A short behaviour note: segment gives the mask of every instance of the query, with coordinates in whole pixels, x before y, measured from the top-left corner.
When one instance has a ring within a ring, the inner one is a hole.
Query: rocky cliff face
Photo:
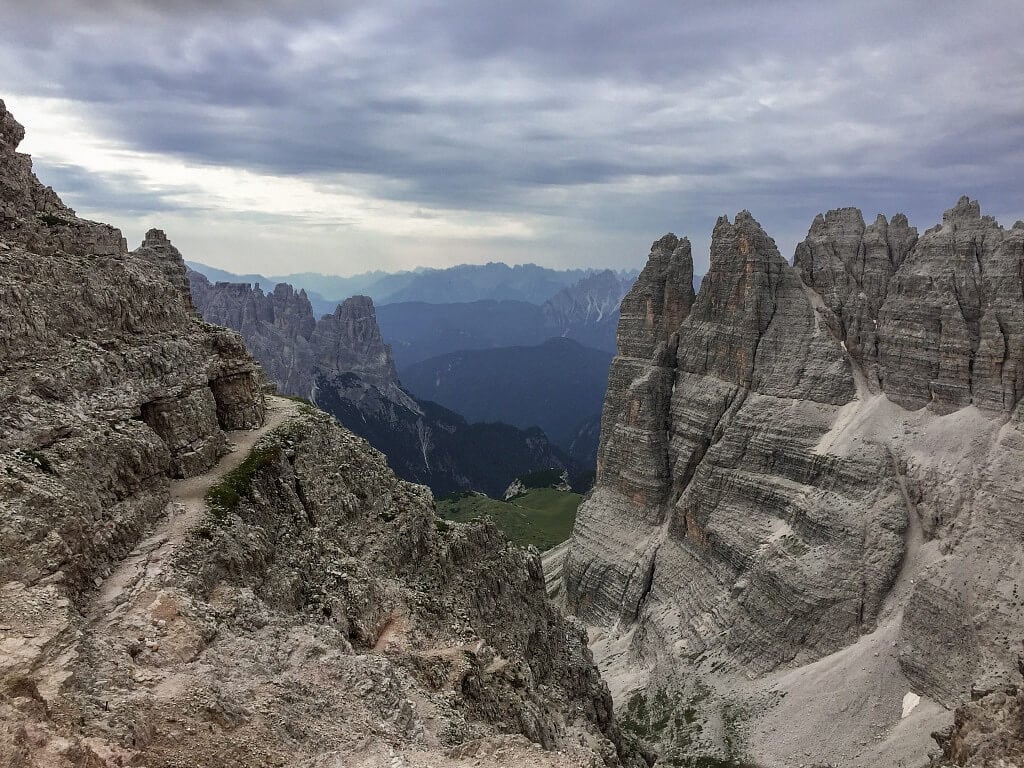
[[[638,765],[615,725],[609,696],[586,649],[584,632],[548,605],[538,557],[506,544],[493,525],[447,525],[435,519],[430,492],[395,478],[381,455],[322,412],[283,398],[265,398],[257,385],[257,367],[236,333],[202,322],[192,307],[181,257],[160,231],[151,230],[140,248],[129,253],[115,229],[80,220],[32,177],[28,158],[13,152],[22,132],[0,102],[3,217],[0,221],[0,690],[0,763],[13,766],[348,765],[364,766],[507,765],[509,761],[547,766]],[[327,320],[316,348],[340,362],[350,345],[365,354],[380,340],[362,321],[366,310],[356,302]],[[242,321],[301,336],[310,326],[249,294],[246,303],[223,305]],[[280,290],[284,306],[302,299]]]
[[[24,131],[0,103],[0,182],[3,204],[0,238],[0,444],[6,470],[0,477],[0,497],[5,498],[7,524],[0,526],[0,582],[15,581],[33,584],[55,579],[75,589],[86,585],[112,560],[124,555],[143,529],[166,507],[168,479],[196,474],[212,466],[226,450],[225,430],[256,426],[263,420],[263,398],[256,386],[256,366],[236,333],[203,324],[196,315],[186,292],[185,264],[160,230],[150,230],[140,248],[130,253],[116,228],[79,219],[33,177],[29,158],[15,151]]]
[[[470,424],[457,414],[432,403],[419,402],[400,386],[389,346],[382,341],[372,301],[363,295],[346,299],[332,313],[315,321],[307,295],[281,283],[270,294],[248,284],[210,283],[203,275],[190,271],[191,291],[196,306],[206,319],[238,330],[281,393],[305,396],[387,455],[392,466],[405,479],[429,485],[436,494],[472,489],[498,495],[517,474],[555,466],[565,467],[570,463],[539,430],[522,430],[502,424]]]
[[[867,228],[857,209],[843,209],[815,219],[807,239],[797,248],[796,263],[806,283],[820,295],[829,311],[826,316],[832,331],[869,375],[868,383],[908,410],[927,406],[944,414],[972,404],[991,412],[1012,412],[1022,394],[1022,301],[1020,293],[1020,252],[1024,244],[1024,228],[1003,229],[992,217],[981,215],[979,203],[963,198],[944,217],[943,222],[920,237],[901,215],[889,223],[882,216]]]
[[[619,341],[603,417],[597,488],[581,509],[564,567],[567,605],[596,628],[598,653],[622,695],[646,679],[646,690],[719,702],[698,736],[684,728],[662,738],[666,750],[694,748],[781,765],[809,755],[850,765],[925,756],[928,730],[973,687],[1017,675],[1010,648],[1021,631],[1021,505],[1024,499],[1021,393],[1024,223],[1006,231],[965,198],[920,239],[902,215],[867,226],[854,208],[816,218],[791,267],[749,213],[718,221],[714,231],[709,272],[693,298],[688,244],[670,235],[655,244],[648,266],[623,304]],[[900,697],[912,690],[926,701],[901,721]],[[823,701],[806,688],[810,679],[846,692]],[[795,723],[785,739],[770,735],[791,721]],[[741,725],[720,713],[742,711]]]
[[[1024,692],[1016,685],[1009,685],[1004,689],[972,695],[972,701],[957,708],[952,726],[933,734],[941,748],[941,753],[935,757],[932,764],[944,768],[963,765],[972,768],[987,766],[1010,766],[1024,764]],[[1024,674],[1024,661],[1018,665]]]
[[[266,294],[257,286],[234,283],[211,283],[200,273],[189,270],[188,277],[193,302],[206,321],[238,330],[269,376],[284,393],[310,397],[318,374],[323,377],[351,374],[382,392],[385,397],[415,410],[415,403],[400,387],[389,347],[384,343],[377,325],[372,300],[364,296],[354,296],[337,305],[334,312],[316,320],[305,290],[296,291],[286,283],[277,284],[273,292]]]
[[[281,393],[308,393],[312,386],[311,373],[314,355],[309,342],[316,325],[308,298],[304,291],[296,292],[287,284],[279,284],[270,295],[246,284],[220,283],[213,285],[202,275],[190,269],[188,277],[192,300],[196,308],[207,322],[236,330],[244,337],[247,346],[260,363],[268,378],[277,383]]]

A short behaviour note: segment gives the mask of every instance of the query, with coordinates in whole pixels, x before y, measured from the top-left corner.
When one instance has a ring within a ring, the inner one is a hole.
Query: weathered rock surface
[[[267,377],[278,385],[279,391],[287,393],[308,393],[312,386],[311,374],[314,354],[309,343],[316,324],[308,298],[303,290],[296,293],[288,284],[280,284],[269,295],[247,284],[222,283],[212,284],[202,275],[190,269],[188,275],[192,301],[205,320],[213,324],[234,329],[242,335],[249,350],[259,361]]]
[[[257,368],[236,333],[200,321],[189,299],[183,261],[161,232],[152,230],[139,250],[127,252],[116,230],[80,220],[54,202],[55,222],[40,216],[34,202],[54,203],[13,150],[22,133],[0,104],[0,176],[4,181],[4,217],[0,223],[0,668],[0,764],[16,766],[351,765],[502,765],[509,759],[545,766],[637,765],[613,719],[610,697],[588,653],[584,631],[548,605],[538,556],[508,545],[493,525],[441,525],[427,489],[397,480],[380,454],[320,411],[275,397],[269,410],[257,382]],[[374,343],[371,332],[338,310],[324,347]]]
[[[1009,685],[1006,689],[987,692],[980,691],[972,696],[972,701],[957,708],[952,727],[933,734],[942,749],[941,753],[932,764],[944,768],[956,766],[978,767],[987,766],[1015,766],[1024,764],[1024,693],[1019,686]],[[1024,663],[1020,669],[1024,673]]]
[[[651,493],[660,494],[665,486],[668,472],[666,410],[671,391],[672,362],[678,338],[672,334],[689,312],[694,299],[691,281],[693,267],[689,241],[670,234],[653,244],[648,263],[620,305],[619,355],[613,360],[602,418],[602,441],[599,449],[597,467],[598,478],[612,484],[621,496],[642,507]]]
[[[920,239],[902,215],[865,227],[859,211],[844,208],[816,219],[791,268],[748,212],[714,227],[710,269],[695,299],[688,303],[690,251],[669,235],[654,245],[650,262],[623,304],[619,343],[604,411],[597,487],[581,508],[564,563],[565,601],[595,631],[597,654],[617,694],[660,690],[733,708],[740,689],[747,750],[736,752],[737,728],[711,716],[699,741],[718,756],[786,766],[799,756],[852,765],[894,761],[940,718],[942,709],[963,701],[973,686],[1016,676],[1010,648],[1021,635],[1021,509],[1024,502],[1024,437],[1019,409],[1024,225],[1006,231],[965,198]],[[898,701],[910,689],[930,702],[901,724]],[[806,685],[862,692],[821,701]],[[872,751],[861,744],[869,722],[880,723],[870,735]],[[686,753],[681,741],[663,745],[675,757]],[[796,723],[784,739],[773,724]],[[680,266],[666,279],[674,255]]]
[[[4,205],[0,226],[0,445],[5,469],[0,476],[0,499],[4,500],[5,524],[0,527],[0,583],[12,580],[35,584],[50,579],[77,588],[87,585],[106,564],[126,553],[140,533],[166,507],[169,477],[194,474],[213,465],[226,449],[223,430],[263,423],[262,396],[256,386],[256,367],[237,334],[201,323],[183,289],[187,279],[180,255],[160,231],[151,230],[138,250],[128,252],[117,229],[79,219],[33,177],[29,158],[14,151],[24,132],[0,103],[3,143],[0,147],[0,176]]]
[[[607,691],[590,659],[582,629],[569,623],[545,601],[539,558],[507,544],[492,524],[438,526],[429,492],[394,478],[381,455],[322,413],[281,400],[277,406],[296,412],[257,441],[246,470],[247,488],[234,506],[205,512],[173,548],[171,529],[148,540],[107,579],[81,612],[44,594],[4,593],[7,616],[17,620],[8,640],[49,632],[29,671],[5,678],[8,693],[0,698],[0,752],[34,765],[68,764],[84,758],[99,766],[129,763],[159,766],[248,764],[389,765],[406,752],[432,754],[432,765],[454,763],[468,747],[480,752],[504,734],[523,734],[529,741],[517,748],[525,759],[568,765],[636,763],[621,744]],[[563,759],[544,758],[541,748],[565,750]],[[30,622],[43,610],[50,623]]]
[[[796,263],[807,285],[817,290],[828,310],[829,326],[868,375],[868,384],[904,407],[914,409],[926,405],[943,414],[971,404],[990,412],[1011,413],[1021,396],[1024,379],[1018,363],[1024,353],[1024,310],[1019,290],[1021,253],[1024,248],[1024,224],[1005,231],[992,217],[981,215],[979,204],[964,197],[945,214],[943,222],[920,237],[901,214],[889,222],[881,216],[867,228],[857,209],[841,209],[816,218],[806,240],[797,247]]]
[[[473,489],[497,496],[516,475],[535,470],[570,466],[571,462],[537,429],[522,430],[505,424],[471,423],[437,404],[417,401],[399,383],[389,346],[381,338],[372,301],[364,296],[353,297],[339,304],[334,312],[315,321],[307,295],[281,283],[269,295],[248,284],[217,283],[213,285],[200,273],[189,272],[192,295],[198,309],[208,321],[237,329],[281,393],[305,397],[324,409],[387,455],[392,467],[405,479],[426,484],[437,494]]]
[[[872,225],[866,226],[860,211],[855,208],[842,208],[816,217],[805,240],[797,246],[794,262],[806,284],[814,288],[830,311],[825,318],[833,335],[844,342],[852,359],[872,375],[871,380],[877,382],[878,345],[879,341],[878,323],[880,310],[886,298],[890,280],[917,240],[917,230],[909,226],[905,216],[896,214],[891,222],[880,214]]]

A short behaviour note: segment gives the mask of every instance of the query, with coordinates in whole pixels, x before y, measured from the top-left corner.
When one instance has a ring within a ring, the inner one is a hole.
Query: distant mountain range
[[[453,302],[403,301],[375,307],[367,296],[344,301],[345,312],[310,291],[279,282],[269,294],[251,284],[268,287],[279,279],[256,274],[238,275],[198,265],[191,275],[196,303],[207,319],[239,330],[281,391],[310,397],[384,452],[401,475],[428,484],[438,491],[463,488],[492,491],[498,479],[468,468],[472,460],[460,446],[476,441],[496,421],[524,430],[534,428],[540,438],[494,433],[494,447],[485,453],[515,456],[513,470],[539,460],[586,469],[594,467],[608,367],[614,351],[620,301],[633,284],[634,274],[588,270],[557,271],[529,265],[488,264],[393,274],[375,272],[347,279],[313,274],[295,276],[326,291],[350,287],[376,291],[378,296],[436,299],[487,294],[498,296],[527,295],[539,302],[505,298]],[[372,329],[371,379],[366,363],[347,353],[340,359],[325,359],[324,348],[343,336],[339,326],[356,322]],[[493,459],[489,465],[495,473],[504,472]],[[437,409],[427,409],[425,401],[437,401]]]
[[[421,361],[451,352],[517,346],[534,346],[554,337],[570,338],[583,345],[614,354],[620,302],[631,286],[634,278],[608,270],[589,274],[572,285],[563,288],[542,305],[518,301],[482,301],[446,304],[418,302],[390,304],[378,308],[378,320],[384,338],[392,347],[396,363],[401,370]]]
[[[538,344],[551,337],[540,306],[526,302],[485,300],[481,301],[446,304],[432,304],[421,302],[392,304],[377,307],[377,319],[383,337],[391,346],[396,364],[400,370],[421,361],[455,351]]]
[[[333,311],[333,306],[352,295],[368,295],[377,306],[402,302],[454,303],[487,300],[510,300],[542,304],[561,290],[595,273],[592,269],[557,270],[529,264],[511,266],[497,262],[478,265],[460,265],[442,269],[422,269],[392,273],[376,271],[345,277],[315,273],[297,273],[280,276],[266,276],[258,274],[236,274],[195,262],[187,262],[189,267],[214,282],[235,282],[259,284],[264,290],[270,290],[280,282],[305,290],[317,314]],[[631,284],[638,272],[613,273]]]
[[[466,489],[499,496],[517,475],[556,466],[576,473],[576,466],[535,427],[526,430],[500,423],[470,424],[462,416],[434,403],[418,401],[401,387],[389,349],[382,339],[375,318],[372,300],[360,295],[339,304],[333,312],[316,321],[306,292],[281,283],[270,294],[248,284],[212,283],[203,275],[190,270],[189,277],[194,305],[207,321],[239,330],[251,352],[282,393],[303,396],[336,417],[340,422],[387,455],[390,466],[403,478],[428,485],[438,495]]]
[[[636,273],[622,274],[606,270],[586,276],[573,285],[565,287],[542,305],[545,324],[551,335],[574,339],[583,345],[614,353],[620,303],[635,281]]]
[[[564,449],[571,443],[582,423],[591,420],[600,413],[606,389],[612,353],[585,347],[570,339],[552,338],[537,346],[519,346],[454,352],[417,363],[402,370],[401,378],[407,390],[419,399],[435,401],[472,421],[500,421],[523,428],[538,426],[558,445]]]

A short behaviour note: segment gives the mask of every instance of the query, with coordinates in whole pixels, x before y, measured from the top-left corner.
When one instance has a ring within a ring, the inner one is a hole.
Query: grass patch
[[[492,519],[512,542],[521,546],[531,545],[542,551],[550,548],[568,539],[571,534],[577,509],[582,499],[579,494],[548,488],[535,488],[506,502],[470,492],[452,494],[436,501],[436,510],[440,519],[458,522],[465,522],[484,517]]]
[[[205,497],[206,502],[215,519],[223,520],[229,512],[235,509],[242,499],[251,496],[253,478],[262,469],[273,463],[280,455],[280,447],[276,445],[269,446],[256,446],[239,466],[225,475],[221,481],[211,486]]]
[[[317,407],[307,398],[302,396],[294,395],[279,394],[278,396],[310,407],[311,408]]]

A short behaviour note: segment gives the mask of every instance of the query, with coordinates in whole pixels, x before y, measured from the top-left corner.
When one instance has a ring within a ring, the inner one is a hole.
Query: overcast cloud
[[[1024,13],[1017,2],[599,2],[266,2],[134,1],[59,2],[40,0],[0,7],[0,96],[29,132],[23,148],[34,155],[38,174],[82,214],[116,224],[134,241],[150,226],[162,226],[189,258],[241,272],[357,271],[497,260],[561,266],[641,266],[650,243],[668,230],[691,236],[700,272],[715,217],[748,208],[789,256],[817,212],[844,205],[861,206],[867,218],[902,211],[923,231],[964,193],[1007,226],[1024,216]]]

